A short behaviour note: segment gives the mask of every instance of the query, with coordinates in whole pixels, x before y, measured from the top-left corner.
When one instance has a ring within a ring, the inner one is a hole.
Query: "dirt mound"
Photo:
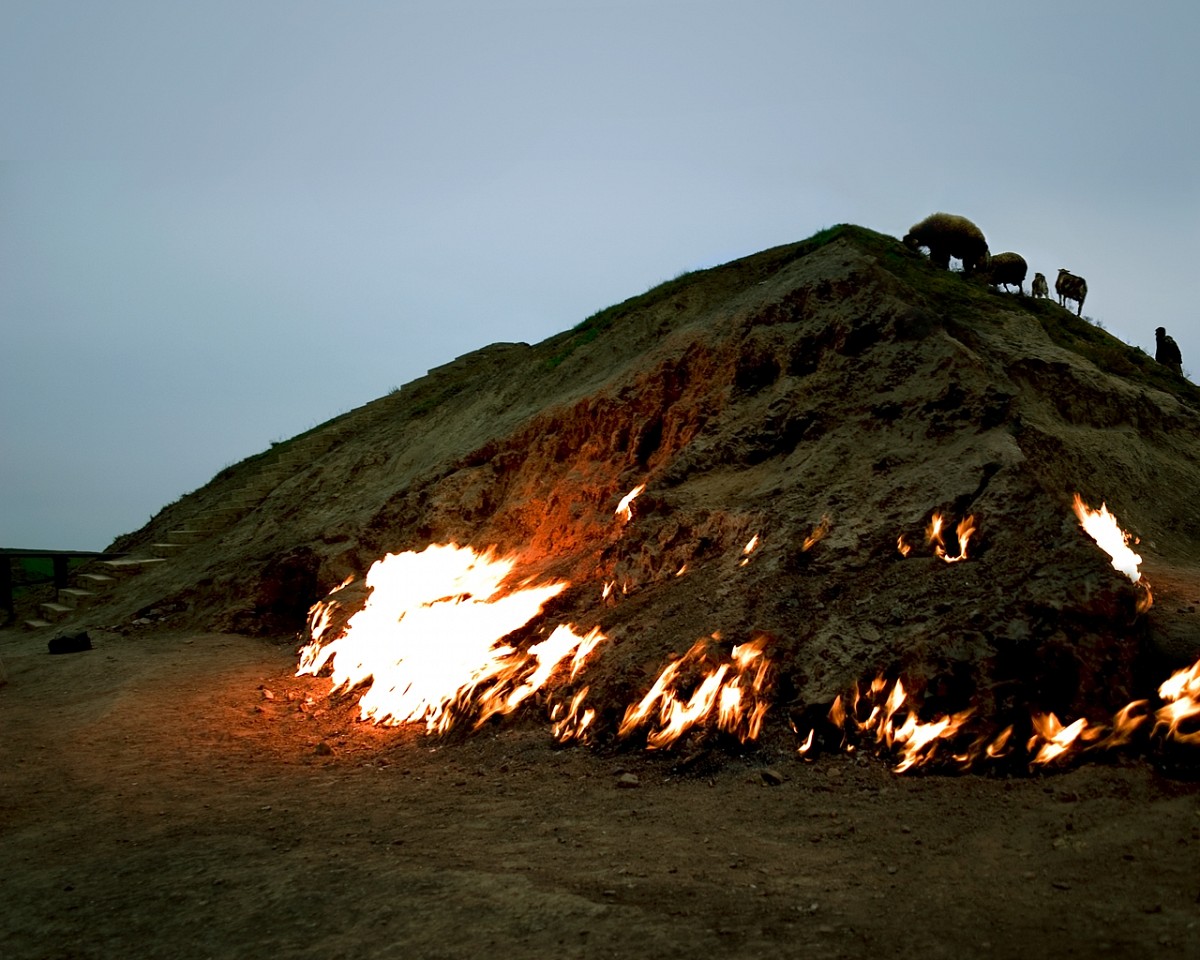
[[[1190,493],[1200,486],[1200,391],[1052,302],[992,292],[984,284],[936,268],[892,238],[844,225],[810,239],[671,281],[537,345],[496,344],[443,366],[396,392],[274,449],[297,463],[250,510],[218,534],[141,577],[93,618],[100,624],[127,623],[152,611],[171,626],[283,635],[300,633],[308,607],[348,577],[359,578],[385,553],[453,542],[517,555],[520,576],[569,581],[540,616],[507,640],[526,647],[561,622],[602,629],[609,640],[589,663],[587,679],[602,729],[610,730],[668,662],[705,637],[719,649],[763,637],[774,672],[773,701],[793,711],[829,701],[852,682],[879,671],[905,677],[943,710],[972,706],[995,717],[1026,708],[1108,714],[1162,678],[1165,659],[1186,660],[1200,652],[1182,605],[1199,595],[1200,511]],[[1071,506],[1075,492],[1097,508],[1103,500],[1137,538],[1148,578],[1169,583],[1169,601],[1139,615],[1144,590],[1119,573],[1080,528]],[[113,546],[136,551],[246,488],[266,469],[267,454],[231,468]],[[947,563],[926,539],[934,514],[946,517],[945,551],[960,553],[953,525],[971,516],[975,527],[964,562]],[[613,515],[619,499],[644,484],[627,523]]]

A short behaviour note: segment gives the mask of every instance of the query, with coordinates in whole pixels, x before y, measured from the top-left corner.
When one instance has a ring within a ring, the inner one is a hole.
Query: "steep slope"
[[[451,542],[518,553],[521,576],[558,577],[572,583],[515,642],[528,643],[551,623],[599,625],[610,639],[591,667],[592,694],[609,726],[670,658],[714,633],[723,647],[765,635],[777,674],[777,702],[825,704],[851,681],[879,669],[912,677],[948,707],[969,701],[997,713],[1027,702],[1049,709],[1111,710],[1145,687],[1152,639],[1179,632],[1162,607],[1139,617],[1140,592],[1081,531],[1070,506],[1076,490],[1095,507],[1103,500],[1140,539],[1148,575],[1190,589],[1200,550],[1200,509],[1190,496],[1200,480],[1200,398],[1193,387],[1053,303],[1001,294],[930,265],[890,237],[843,225],[815,237],[678,279],[606,311],[539,345],[495,344],[430,372],[401,390],[279,446],[299,464],[238,522],[128,585],[96,622],[127,620],[149,609],[173,611],[175,623],[259,633],[296,633],[309,605],[386,553]],[[232,467],[113,546],[137,551],[247,486],[269,457]],[[935,558],[924,534],[935,510],[954,522],[972,514],[977,527],[965,563]],[[627,524],[613,516],[619,498],[644,483]]]

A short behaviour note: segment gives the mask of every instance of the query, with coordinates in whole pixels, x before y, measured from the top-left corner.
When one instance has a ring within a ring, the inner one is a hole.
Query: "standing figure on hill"
[[[928,248],[931,262],[943,268],[948,268],[951,257],[961,260],[964,273],[969,273],[986,263],[989,247],[981,230],[967,218],[939,212],[931,215],[913,226],[903,239],[903,243],[912,250],[918,250],[923,247]]]
[[[1032,282],[1032,288],[1031,293],[1034,298],[1048,298],[1049,296],[1047,280],[1042,273],[1037,272]]]
[[[1077,316],[1081,316],[1082,308],[1087,292],[1087,285],[1084,278],[1072,274],[1064,268],[1060,268],[1055,288],[1058,295],[1060,306],[1065,307],[1065,301],[1069,299],[1077,302]]]
[[[1156,336],[1156,350],[1155,359],[1161,364],[1165,365],[1177,375],[1182,377],[1182,358],[1180,350],[1175,340],[1167,334],[1164,327],[1158,327],[1155,332]]]

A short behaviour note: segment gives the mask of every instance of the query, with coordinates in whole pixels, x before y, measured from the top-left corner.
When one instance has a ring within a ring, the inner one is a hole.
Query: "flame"
[[[908,699],[908,693],[899,678],[889,687],[883,675],[876,675],[866,691],[861,691],[857,684],[851,692],[851,704],[848,711],[839,697],[835,699],[830,715],[831,720],[847,734],[851,733],[877,743],[884,749],[896,752],[899,760],[893,771],[901,773],[915,766],[927,764],[938,754],[940,742],[948,742],[956,736],[973,712],[969,709],[956,713],[940,715],[927,722],[920,721],[917,710],[908,707],[902,720],[897,720]],[[865,700],[870,711],[865,719],[859,721],[860,706]]]
[[[818,524],[805,539],[802,544],[802,552],[807,552],[817,543],[828,535],[831,525],[831,521],[828,515],[823,515]]]
[[[940,760],[968,770],[977,760],[997,760],[1011,755],[1020,747],[1011,724],[995,733],[979,735],[962,748],[954,749],[953,744],[973,715],[972,709],[937,716],[923,723],[917,710],[907,706],[909,695],[900,679],[889,685],[880,674],[868,684],[857,684],[845,695],[836,696],[829,711],[829,721],[843,732],[842,748],[853,753],[860,741],[875,745],[876,752],[893,754],[898,759],[893,769],[896,774]],[[1200,745],[1200,660],[1190,667],[1176,672],[1157,689],[1163,704],[1152,713],[1147,699],[1134,700],[1117,711],[1107,724],[1093,722],[1081,717],[1065,725],[1054,712],[1030,712],[1030,734],[1023,744],[1030,767],[1061,765],[1070,757],[1089,751],[1120,749],[1132,743],[1153,714],[1155,735],[1187,745]],[[796,750],[803,757],[812,748],[813,731]]]
[[[573,741],[586,742],[589,728],[595,718],[595,711],[591,708],[581,709],[590,688],[585,686],[574,695],[568,707],[564,708],[563,703],[556,703],[552,706],[550,715],[552,736],[561,744]]]
[[[809,730],[807,736],[797,748],[798,755],[806,758],[812,747],[814,742],[815,732],[815,728]]]
[[[1189,744],[1200,745],[1200,729],[1185,733],[1179,729],[1186,721],[1200,717],[1200,659],[1193,666],[1178,671],[1160,685],[1157,691],[1166,704],[1155,713],[1156,722],[1155,731],[1163,730],[1166,738]]]
[[[1083,529],[1111,557],[1113,569],[1125,574],[1134,584],[1140,580],[1141,574],[1138,568],[1142,558],[1129,547],[1130,535],[1121,528],[1114,517],[1103,502],[1099,511],[1092,510],[1076,492],[1073,504],[1074,510]]]
[[[1010,724],[988,742],[985,748],[985,754],[990,759],[998,759],[1006,756],[1012,751],[1009,745],[1013,732],[1013,728]]]
[[[947,551],[942,532],[944,524],[944,517],[935,511],[926,530],[926,542],[934,545],[934,554],[948,563],[954,563],[967,559],[969,540],[976,531],[974,515],[970,515],[959,521],[956,527],[956,535],[960,552],[954,556],[950,556]],[[901,553],[907,557],[907,551],[901,546]],[[901,537],[898,547],[904,541]]]
[[[1034,765],[1046,765],[1066,753],[1088,728],[1088,721],[1081,717],[1069,725],[1064,727],[1053,712],[1047,714],[1033,713],[1032,720],[1034,732],[1027,744],[1027,749],[1032,752],[1037,748],[1031,760]]]
[[[756,533],[745,545],[742,550],[744,556],[739,565],[744,566],[749,563],[750,556],[758,546],[759,542],[759,535]]]
[[[1108,733],[1096,746],[1103,749],[1113,749],[1127,745],[1132,742],[1134,735],[1142,724],[1148,719],[1148,713],[1142,712],[1148,705],[1148,700],[1142,699],[1133,701],[1122,708],[1114,715],[1111,727]]]
[[[632,503],[645,489],[645,484],[639,484],[623,497],[619,502],[615,511],[615,515],[621,519],[623,523],[629,522],[632,518]]]
[[[624,737],[645,724],[658,724],[647,735],[647,748],[656,749],[670,746],[695,727],[713,722],[717,729],[735,735],[743,742],[757,738],[769,705],[770,664],[764,653],[767,637],[762,635],[748,643],[734,646],[728,663],[713,666],[708,656],[708,639],[698,640],[688,652],[665,667],[642,700],[628,708],[618,730],[618,737]],[[686,699],[680,693],[680,677],[689,668],[708,670]]]
[[[573,675],[603,636],[596,630],[581,637],[569,626],[559,626],[550,636],[523,652],[499,641],[537,616],[546,602],[569,585],[564,581],[535,585],[527,581],[511,588],[503,586],[515,567],[515,557],[497,557],[492,549],[479,553],[469,547],[434,544],[419,552],[391,553],[375,563],[365,577],[370,593],[364,607],[349,619],[339,636],[326,639],[333,603],[316,605],[311,615],[312,639],[302,650],[297,675],[316,674],[329,664],[334,691],[345,691],[369,683],[359,700],[360,718],[387,725],[424,722],[429,731],[445,731],[466,714],[477,714],[480,723],[489,716],[511,712],[547,682],[561,661],[571,656]]]
[[[900,535],[897,539],[897,549],[902,557],[908,557],[912,548],[905,540],[903,535]]]

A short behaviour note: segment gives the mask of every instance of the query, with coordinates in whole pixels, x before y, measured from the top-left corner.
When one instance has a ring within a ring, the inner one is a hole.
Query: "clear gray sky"
[[[1016,250],[1052,280],[1061,266],[1088,278],[1086,313],[1122,339],[1153,352],[1154,326],[1167,326],[1200,376],[1200,319],[1196,299],[1200,254],[1200,3],[1008,0],[1004,3],[768,0],[329,0],[0,0],[0,545],[99,549],[230,464],[381,395],[439,364],[494,341],[538,341],[661,281],[851,221],[895,236],[935,209],[968,215],[985,230],[993,252]]]

